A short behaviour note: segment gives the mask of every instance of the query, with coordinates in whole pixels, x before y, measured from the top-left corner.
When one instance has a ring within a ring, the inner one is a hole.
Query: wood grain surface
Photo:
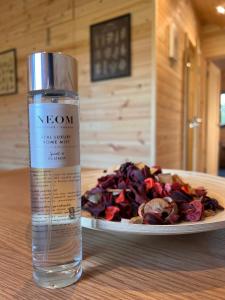
[[[156,51],[157,59],[157,87],[156,85],[157,93],[157,129],[156,136],[157,140],[156,145],[156,160],[158,165],[162,165],[166,168],[182,168],[183,124],[184,97],[183,93],[184,77],[184,69],[183,65],[184,61],[185,41],[185,34],[195,47],[199,38],[199,26],[197,17],[192,6],[191,1],[181,0],[161,0],[156,2],[156,9],[157,13],[156,18],[156,31],[157,47]],[[169,26],[172,22],[176,24],[179,43],[177,53],[178,59],[176,63],[172,63],[168,58],[169,36]]]
[[[24,169],[15,171],[0,172],[0,201],[1,205],[0,214],[0,235],[1,239],[0,248],[0,300],[62,300],[71,299],[104,300],[119,299],[123,300],[142,299],[155,300],[194,299],[199,300],[203,299],[220,300],[225,299],[225,230],[188,236],[160,237],[135,236],[112,234],[83,229],[83,242],[84,258],[83,265],[84,273],[81,281],[75,285],[59,290],[52,290],[42,289],[34,285],[32,280],[30,222],[30,207],[28,183],[28,171]],[[85,180],[85,173],[82,178]]]
[[[86,167],[107,167],[115,163],[120,163],[127,159],[154,163],[154,108],[155,104],[154,89],[154,61],[153,57],[154,41],[154,0],[145,1],[135,0],[64,0],[56,1],[44,0],[20,1],[8,0],[7,2],[0,0],[1,13],[0,24],[0,52],[12,48],[17,48],[18,94],[1,97],[0,106],[0,134],[5,143],[0,143],[0,168],[13,169],[27,166],[28,161],[27,132],[27,107],[26,100],[27,82],[26,59],[28,54],[34,51],[59,51],[73,56],[78,59],[78,75],[81,112],[80,116],[82,165]],[[92,83],[90,79],[90,25],[110,19],[130,12],[132,16],[131,26],[132,70],[132,76],[123,78]]]
[[[224,57],[225,53],[224,46],[225,48],[225,40],[224,29],[219,26],[215,25],[206,25],[201,28],[201,40],[202,50],[203,54],[206,59],[218,59],[222,57]]]

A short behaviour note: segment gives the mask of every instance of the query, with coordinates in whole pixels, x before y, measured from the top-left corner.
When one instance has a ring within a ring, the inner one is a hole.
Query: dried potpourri
[[[96,186],[85,193],[82,197],[82,209],[87,213],[96,218],[104,218],[110,221],[121,221],[121,219],[128,219],[130,223],[139,224],[165,225],[178,223],[182,221],[187,221],[196,222],[201,220],[205,217],[213,215],[219,210],[225,209],[219,205],[217,200],[209,197],[204,187],[193,188],[182,180],[178,175],[167,174],[163,174],[161,168],[157,166],[151,168],[142,163],[135,164],[130,161],[121,165],[119,169],[108,175],[99,178]]]

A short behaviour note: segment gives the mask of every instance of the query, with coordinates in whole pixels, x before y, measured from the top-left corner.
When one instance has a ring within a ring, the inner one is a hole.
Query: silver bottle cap
[[[64,91],[68,91],[77,92],[77,61],[73,57],[59,53],[36,52],[29,55],[28,60],[28,88],[29,92],[36,91],[45,90]]]

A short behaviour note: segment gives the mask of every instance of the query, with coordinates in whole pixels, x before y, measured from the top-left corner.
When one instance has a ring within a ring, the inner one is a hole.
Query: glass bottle
[[[28,59],[28,108],[29,130],[30,168],[31,201],[32,207],[32,247],[33,277],[35,282],[40,286],[48,288],[58,288],[67,286],[77,281],[80,277],[82,272],[81,263],[82,256],[80,216],[80,156],[79,133],[79,102],[77,92],[77,64],[75,59],[69,56],[58,53],[37,52],[30,55]]]

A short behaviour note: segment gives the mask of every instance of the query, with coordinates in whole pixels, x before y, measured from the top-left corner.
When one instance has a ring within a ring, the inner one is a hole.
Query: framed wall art
[[[6,95],[13,94],[17,93],[17,78],[16,57],[16,49],[12,49],[2,52],[0,52],[0,96],[2,95]]]
[[[91,81],[97,81],[129,76],[131,75],[131,14],[127,14],[96,24],[92,25],[90,28],[90,36],[91,58]]]

